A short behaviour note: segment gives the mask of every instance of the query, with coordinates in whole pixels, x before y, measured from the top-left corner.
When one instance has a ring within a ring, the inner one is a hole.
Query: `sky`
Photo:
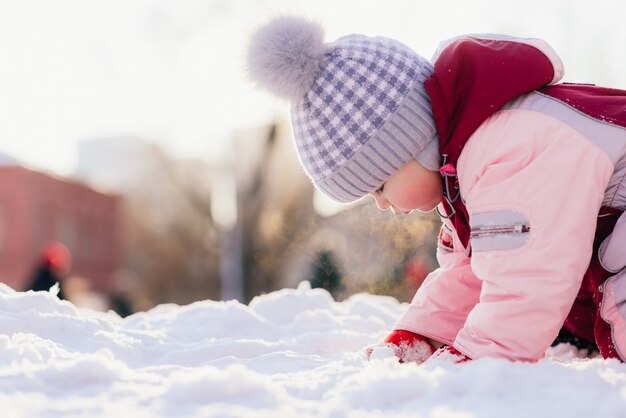
[[[330,0],[184,0],[56,0],[0,0],[0,153],[9,154],[31,165],[63,174],[72,174],[76,164],[78,142],[85,140],[112,137],[133,137],[155,142],[174,155],[218,161],[229,155],[230,138],[236,130],[266,124],[286,112],[288,106],[256,90],[246,77],[244,59],[248,37],[256,25],[277,14],[299,14],[318,20],[325,26],[328,41],[349,33],[389,36],[400,40],[429,59],[440,41],[464,33],[504,33],[519,36],[544,38],[555,48],[565,63],[567,81],[588,82],[626,89],[626,55],[623,51],[626,29],[622,22],[626,7],[618,1],[546,1],[504,2],[493,0],[424,2],[414,0],[364,1]]]

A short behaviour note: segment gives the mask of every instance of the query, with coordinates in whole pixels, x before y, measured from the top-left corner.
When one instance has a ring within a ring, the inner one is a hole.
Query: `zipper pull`
[[[457,175],[456,169],[452,163],[448,163],[444,165],[439,169],[441,175],[444,177],[453,177]]]

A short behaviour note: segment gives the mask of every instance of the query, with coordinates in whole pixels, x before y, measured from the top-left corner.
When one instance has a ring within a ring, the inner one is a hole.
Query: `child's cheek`
[[[418,209],[422,211],[431,211],[442,199],[440,186],[438,188],[436,183],[422,182],[422,183],[413,187],[404,189],[404,192],[396,196],[396,201],[392,202],[397,209],[410,210]]]
[[[424,204],[426,200],[424,195],[421,191],[413,189],[413,190],[406,191],[398,196],[395,200],[394,205],[395,206],[401,209],[407,210],[411,210],[416,209],[420,207]]]

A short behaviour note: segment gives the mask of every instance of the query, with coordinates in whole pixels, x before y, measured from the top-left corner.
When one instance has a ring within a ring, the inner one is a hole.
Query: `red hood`
[[[540,88],[552,82],[555,78],[553,63],[544,52],[537,47],[529,44],[527,40],[521,42],[513,39],[484,39],[468,36],[454,41],[444,48],[434,63],[434,73],[425,83],[425,87],[431,99],[432,109],[440,139],[440,152],[449,156],[448,161],[456,162],[466,141],[483,122],[509,101],[521,95]]]

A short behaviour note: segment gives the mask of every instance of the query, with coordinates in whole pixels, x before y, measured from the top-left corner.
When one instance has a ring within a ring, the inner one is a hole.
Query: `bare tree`
[[[201,299],[219,297],[219,278],[217,268],[217,255],[218,237],[210,209],[210,192],[207,181],[210,171],[206,164],[196,161],[173,160],[169,158],[156,147],[150,154],[150,169],[146,170],[141,187],[130,192],[127,198],[129,265],[141,278],[140,285],[147,300],[153,304],[166,302],[187,303]]]

